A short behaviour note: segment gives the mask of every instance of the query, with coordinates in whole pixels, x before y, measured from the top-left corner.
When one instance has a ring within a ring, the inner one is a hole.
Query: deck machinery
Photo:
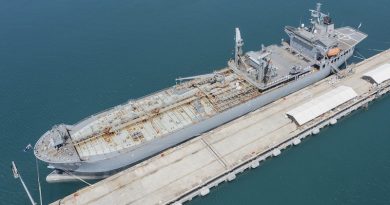
[[[240,30],[236,27],[234,58],[228,61],[228,67],[210,74],[177,79],[178,83],[171,87],[136,100],[131,100],[125,103],[89,117],[73,125],[60,124],[43,134],[34,147],[35,157],[49,164],[49,167],[55,169],[56,174],[64,172],[82,175],[106,175],[124,168],[214,128],[257,109],[267,104],[316,82],[326,77],[332,73],[341,73],[339,67],[351,57],[357,44],[368,36],[363,33],[350,27],[335,28],[331,18],[327,15],[321,12],[321,4],[317,4],[317,9],[310,10],[312,19],[309,26],[301,25],[297,27],[286,26],[285,31],[289,37],[289,41],[284,41],[279,45],[262,46],[259,51],[243,52],[244,41],[241,36]]]

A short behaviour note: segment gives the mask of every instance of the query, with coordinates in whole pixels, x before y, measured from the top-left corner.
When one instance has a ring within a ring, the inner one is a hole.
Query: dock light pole
[[[25,191],[27,194],[29,198],[32,205],[36,205],[37,204],[32,197],[27,187],[18,171],[14,162],[13,160],[12,162],[12,171],[15,179],[19,178],[25,190]]]

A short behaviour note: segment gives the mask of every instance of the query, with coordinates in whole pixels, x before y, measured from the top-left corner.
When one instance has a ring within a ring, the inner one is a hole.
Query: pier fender
[[[319,134],[320,130],[319,128],[314,128],[312,132],[312,134],[315,134],[313,135]]]
[[[233,173],[229,173],[227,177],[228,182],[229,181],[233,181],[236,177],[237,176]]]
[[[251,168],[254,168],[252,169],[256,168],[260,165],[259,161],[255,160],[257,161],[253,161],[251,164]]]
[[[335,125],[337,123],[337,119],[334,118],[330,120],[330,124],[333,125]]]
[[[203,196],[205,196],[210,193],[210,189],[206,187],[203,187],[200,191],[200,195]]]
[[[279,156],[281,153],[280,149],[275,149],[272,151],[272,155],[275,157]]]
[[[295,145],[295,146],[301,143],[301,139],[297,138],[296,137],[293,141],[293,145]]]

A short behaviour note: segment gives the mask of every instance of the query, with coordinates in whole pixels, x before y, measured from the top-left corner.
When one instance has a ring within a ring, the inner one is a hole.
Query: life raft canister
[[[327,51],[327,56],[330,57],[337,56],[341,51],[341,49],[337,47],[335,48],[329,49],[328,53]]]

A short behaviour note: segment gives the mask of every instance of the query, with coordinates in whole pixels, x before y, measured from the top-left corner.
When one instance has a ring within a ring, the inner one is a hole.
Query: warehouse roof
[[[375,69],[368,72],[363,75],[363,77],[367,77],[375,81],[375,83],[379,84],[385,81],[390,79],[390,64],[388,63],[387,63],[380,66]]]
[[[289,117],[292,117],[300,126],[319,116],[344,103],[356,97],[357,95],[355,91],[350,87],[344,86],[340,86],[315,98],[291,110],[286,113]]]

